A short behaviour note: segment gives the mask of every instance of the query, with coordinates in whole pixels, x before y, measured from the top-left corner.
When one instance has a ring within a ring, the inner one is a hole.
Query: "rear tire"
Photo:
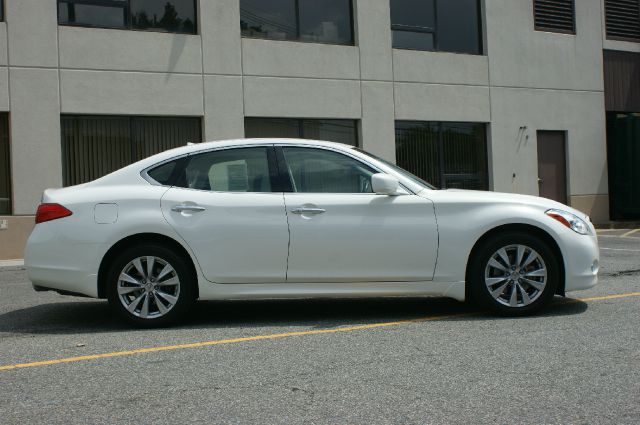
[[[501,315],[510,316],[521,316],[535,313],[548,304],[555,294],[560,278],[558,260],[550,248],[543,240],[533,235],[519,232],[512,232],[495,235],[483,242],[475,251],[475,255],[471,260],[469,272],[469,294],[474,302]]]
[[[195,278],[186,260],[166,247],[150,243],[130,247],[115,258],[107,274],[107,297],[110,305],[117,314],[132,325],[146,328],[166,326],[182,319],[196,299]]]

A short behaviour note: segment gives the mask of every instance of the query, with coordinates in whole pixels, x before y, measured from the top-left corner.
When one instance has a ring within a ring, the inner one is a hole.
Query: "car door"
[[[206,279],[218,283],[252,283],[285,282],[289,235],[282,191],[276,191],[277,173],[272,145],[239,148],[215,150],[189,156],[173,187],[166,192],[161,201],[161,208],[167,221],[192,249]]]
[[[408,192],[399,196],[378,195],[371,191],[371,176],[378,172],[360,160],[340,152],[322,148],[281,146],[281,172],[291,178],[292,192],[284,194],[290,233],[290,241],[287,280],[291,282],[324,282],[427,281],[433,278],[438,246],[438,237],[433,202]]]

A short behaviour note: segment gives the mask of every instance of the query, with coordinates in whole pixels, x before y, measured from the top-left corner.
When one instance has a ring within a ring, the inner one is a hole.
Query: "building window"
[[[0,0],[0,22],[4,21],[4,0]]]
[[[575,0],[534,0],[534,22],[535,30],[540,31],[557,32],[562,33],[575,34]]]
[[[240,0],[241,30],[243,36],[279,40],[305,41],[310,42],[340,44],[353,44],[352,0]]]
[[[60,25],[66,25],[107,28],[156,31],[163,32],[196,34],[197,30],[196,0],[58,0],[58,21]]]
[[[132,163],[165,150],[185,145],[189,142],[200,142],[202,138],[200,118],[166,117],[91,116],[63,115],[61,119],[63,168],[63,184],[67,186],[79,184],[93,180]]]
[[[357,121],[353,120],[327,119],[300,119],[278,118],[245,118],[245,136],[248,138],[295,138],[330,141],[356,146],[358,142]]]
[[[605,12],[606,30],[607,38],[612,39],[624,40],[640,42],[640,0],[605,0]]]
[[[391,25],[394,48],[474,54],[482,54],[481,19],[481,9],[479,0],[391,0]]]
[[[11,214],[11,168],[10,153],[9,132],[8,113],[0,113],[0,215],[7,215]]]
[[[437,187],[444,188],[458,188],[484,190],[488,189],[486,125],[479,123],[435,122],[422,122],[396,121],[396,160],[398,165]]]

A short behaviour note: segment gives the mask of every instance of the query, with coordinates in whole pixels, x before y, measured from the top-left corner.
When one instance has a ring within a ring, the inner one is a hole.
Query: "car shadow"
[[[318,329],[328,329],[338,327],[407,320],[433,319],[439,317],[448,321],[494,321],[531,319],[537,317],[567,316],[584,313],[588,307],[586,303],[572,299],[557,298],[538,315],[515,318],[502,317],[483,312],[451,299],[430,297],[398,297],[394,298],[352,299],[257,300],[244,301],[210,301],[198,302],[188,318],[171,329],[256,328],[297,326]],[[136,330],[115,316],[105,301],[88,301],[79,299],[80,302],[63,302],[44,304],[8,312],[0,315],[0,333],[39,334],[66,334],[97,333]]]

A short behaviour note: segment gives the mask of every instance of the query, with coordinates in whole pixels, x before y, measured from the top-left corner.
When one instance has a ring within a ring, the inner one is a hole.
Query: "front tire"
[[[165,326],[175,322],[183,317],[195,300],[195,279],[187,263],[183,258],[172,251],[162,246],[153,244],[142,244],[127,249],[115,259],[109,270],[107,278],[107,297],[110,304],[117,314],[128,322],[139,327],[154,327]]]
[[[469,282],[472,299],[484,307],[488,308],[501,315],[516,316],[528,315],[538,311],[551,301],[554,295],[560,279],[558,260],[550,248],[542,239],[530,234],[513,232],[496,235],[483,242],[476,250],[470,267]]]

